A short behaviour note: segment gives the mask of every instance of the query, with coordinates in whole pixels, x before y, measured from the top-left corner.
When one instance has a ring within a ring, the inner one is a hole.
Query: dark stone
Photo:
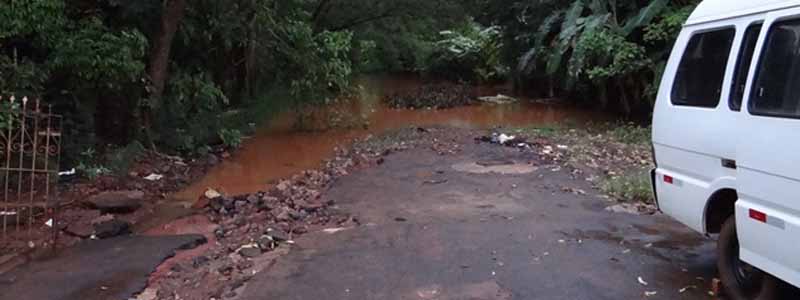
[[[248,205],[248,201],[238,200],[234,202],[234,206],[236,211],[240,211],[244,210],[247,206]]]
[[[297,234],[304,234],[308,232],[308,228],[304,226],[299,226],[301,227],[297,227],[292,230],[292,233]]]
[[[86,222],[76,222],[68,225],[64,231],[67,234],[81,238],[88,238],[94,233],[94,229],[92,225]]]
[[[270,237],[264,236],[257,241],[257,243],[261,249],[267,250],[271,249],[274,241]]]
[[[268,228],[266,232],[266,235],[270,237],[273,241],[280,242],[288,241],[289,239],[289,234],[284,231],[279,229],[269,228]]]
[[[304,220],[307,216],[308,218],[308,213],[304,210],[298,210],[300,211],[294,210],[290,210],[289,213],[291,217],[292,218],[296,220]]]
[[[212,165],[217,165],[220,161],[218,157],[216,155],[212,154],[208,154],[206,159],[208,164],[214,166]]]
[[[222,200],[222,204],[226,210],[230,211],[235,209],[236,205],[235,204],[235,200],[231,198],[227,197],[223,197]]]
[[[219,211],[223,209],[224,207],[223,202],[223,198],[221,197],[215,197],[217,198],[209,199],[208,206],[209,207],[214,211]]]
[[[194,268],[198,268],[208,263],[210,260],[211,259],[206,256],[200,256],[192,259],[192,264]]]
[[[279,221],[287,221],[291,220],[292,216],[291,215],[291,210],[287,208],[284,208],[280,210],[275,212],[274,213],[275,219]]]
[[[144,192],[140,191],[116,191],[112,192],[104,192],[91,197],[86,201],[92,208],[100,210],[103,213],[130,213],[135,211],[141,207],[141,202],[145,196]]]
[[[127,234],[131,233],[129,223],[118,219],[114,219],[96,224],[94,226],[95,236],[100,239],[104,239]]]
[[[239,254],[243,257],[250,258],[259,257],[262,253],[262,252],[260,248],[250,247],[246,247],[248,248],[243,248],[239,250]]]

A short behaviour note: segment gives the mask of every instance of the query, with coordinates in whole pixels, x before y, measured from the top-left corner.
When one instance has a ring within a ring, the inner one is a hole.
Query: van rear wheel
[[[734,300],[771,300],[776,299],[776,295],[779,287],[779,280],[752,266],[740,260],[739,249],[740,249],[736,229],[735,217],[731,216],[725,222],[720,233],[718,241],[718,260],[717,264],[721,280],[729,297]]]

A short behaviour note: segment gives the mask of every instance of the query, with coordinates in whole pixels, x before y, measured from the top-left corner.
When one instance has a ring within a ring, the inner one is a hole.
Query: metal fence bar
[[[14,118],[10,118],[7,122],[7,132],[4,138],[3,144],[6,149],[5,158],[6,156],[5,164],[6,168],[4,178],[5,183],[4,186],[4,209],[2,213],[3,219],[3,239],[5,243],[7,236],[7,229],[8,225],[7,222],[9,211],[10,213],[9,207],[10,201],[8,201],[8,197],[10,174],[10,170],[9,170],[11,159],[11,141],[13,122]],[[14,96],[11,96],[9,100],[12,104],[14,101]],[[0,102],[2,102],[2,98],[0,96]]]
[[[55,218],[58,206],[52,193],[56,190],[52,185],[57,182],[60,153],[62,116],[53,114],[52,105],[44,105],[37,99],[32,102],[25,96],[20,102],[13,96],[6,98],[0,95],[0,155],[5,155],[4,159],[0,159],[0,176],[3,176],[3,197],[0,201],[0,216],[2,220],[2,240],[5,241],[12,235],[11,228],[17,236],[23,236],[22,227],[27,226],[27,235],[31,236],[41,212],[53,220],[53,243],[57,235]]]

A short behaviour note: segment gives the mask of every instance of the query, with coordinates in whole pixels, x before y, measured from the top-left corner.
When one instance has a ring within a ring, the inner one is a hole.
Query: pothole
[[[531,173],[537,170],[537,167],[523,163],[505,162],[501,163],[495,162],[496,163],[478,162],[471,162],[467,163],[461,163],[453,165],[452,168],[457,171],[478,174],[498,173],[499,174],[526,174]]]

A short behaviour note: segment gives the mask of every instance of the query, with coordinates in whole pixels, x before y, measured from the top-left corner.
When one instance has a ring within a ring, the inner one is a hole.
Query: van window
[[[755,49],[762,25],[760,24],[755,24],[748,27],[743,38],[742,44],[738,58],[731,88],[731,93],[729,105],[731,110],[738,111],[740,110],[742,101],[744,96],[745,88],[747,80],[747,76],[749,72]]]
[[[695,34],[690,40],[685,51],[677,72],[671,95],[672,104],[702,107],[716,107],[720,100],[722,84],[736,29],[730,28]]]
[[[796,88],[800,85],[800,44],[800,20],[791,20],[776,23],[770,28],[759,65],[749,104],[750,112],[757,115],[764,115],[784,117],[800,117],[800,89]]]

